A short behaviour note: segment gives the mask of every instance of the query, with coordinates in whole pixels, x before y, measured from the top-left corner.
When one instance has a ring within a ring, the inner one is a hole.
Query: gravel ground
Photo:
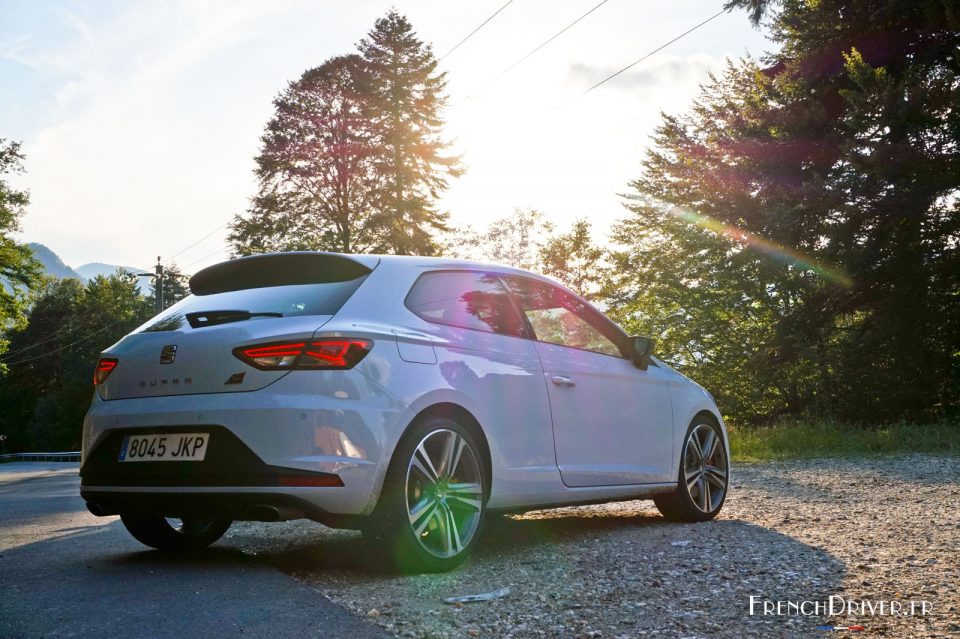
[[[881,459],[811,460],[735,465],[731,493],[718,520],[704,524],[667,524],[648,501],[529,512],[521,516],[491,517],[474,557],[450,574],[402,576],[384,574],[369,559],[358,533],[330,530],[309,522],[274,524],[236,524],[226,541],[262,555],[336,602],[401,637],[789,637],[826,636],[820,625],[864,625],[861,637],[960,637],[960,459],[916,455]],[[927,601],[933,608],[926,616],[761,616],[761,602],[750,616],[750,596],[773,601],[825,601],[831,594],[852,601]],[[512,590],[506,598],[456,607],[442,603],[444,597],[492,591],[507,586]]]

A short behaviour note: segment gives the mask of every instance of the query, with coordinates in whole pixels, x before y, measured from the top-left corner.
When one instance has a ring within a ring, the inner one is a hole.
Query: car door
[[[511,276],[504,279],[533,331],[548,390],[557,461],[564,484],[573,487],[658,483],[675,480],[673,465],[673,421],[668,379],[663,370],[652,364],[647,370],[639,370],[621,349],[625,337],[614,324],[586,303],[560,288],[533,279]]]

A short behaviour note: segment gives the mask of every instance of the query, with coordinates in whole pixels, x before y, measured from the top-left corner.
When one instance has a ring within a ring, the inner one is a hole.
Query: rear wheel
[[[485,514],[487,480],[481,450],[470,431],[454,420],[446,418],[431,418],[413,427],[398,446],[385,479],[384,487],[376,511],[364,528],[364,536],[372,542],[393,568],[405,571],[442,571],[451,569],[464,560],[474,545]]]
[[[729,469],[726,448],[721,429],[713,419],[705,416],[697,416],[689,426],[681,457],[677,487],[674,492],[655,498],[655,504],[665,518],[672,521],[704,521],[714,518],[722,508],[727,492]]]
[[[225,534],[232,522],[227,520],[192,517],[181,519],[166,518],[162,515],[142,513],[123,513],[120,518],[130,534],[143,544],[161,550],[189,550],[203,548],[215,542]]]

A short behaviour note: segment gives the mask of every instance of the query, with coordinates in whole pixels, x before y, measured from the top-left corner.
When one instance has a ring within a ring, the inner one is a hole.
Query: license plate
[[[124,437],[120,449],[119,462],[152,461],[200,461],[204,459],[210,436],[206,433],[177,433],[161,435],[157,434]]]

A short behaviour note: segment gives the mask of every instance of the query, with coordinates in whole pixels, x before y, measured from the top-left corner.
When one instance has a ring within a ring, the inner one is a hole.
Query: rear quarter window
[[[429,322],[456,327],[521,337],[525,334],[524,325],[507,293],[496,276],[491,274],[463,271],[441,271],[422,274],[416,281],[405,299],[406,307],[421,318]]]

